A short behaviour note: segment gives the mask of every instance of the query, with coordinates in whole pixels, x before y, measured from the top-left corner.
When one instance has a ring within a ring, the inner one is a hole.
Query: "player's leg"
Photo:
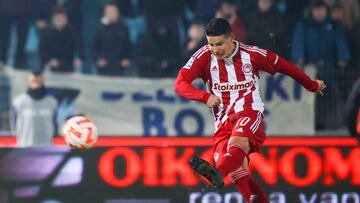
[[[219,172],[214,165],[211,164],[206,161],[201,159],[197,157],[192,157],[189,161],[190,166],[199,174],[206,178],[215,188],[219,188],[223,187],[224,183],[222,175]],[[214,156],[214,160],[216,164],[219,160],[219,158],[223,156],[227,151],[227,146],[228,140],[230,136],[231,130],[231,126],[227,122],[223,125],[222,125],[215,135]]]
[[[230,173],[238,169],[243,163],[246,155],[250,153],[250,144],[249,140],[253,137],[254,133],[259,127],[262,120],[262,116],[261,112],[249,110],[247,111],[240,112],[233,117],[232,116],[231,135],[228,141],[227,146],[226,153],[222,156],[217,164],[217,168],[224,178]]]
[[[245,159],[246,155],[250,152],[250,148],[249,141],[248,137],[245,137],[231,136],[228,142],[226,148],[227,146],[226,152],[219,157],[219,161],[217,162],[216,167],[222,176],[225,177],[230,173],[240,168],[242,165]]]
[[[219,172],[214,165],[211,164],[206,161],[201,159],[197,157],[192,157],[189,161],[190,166],[199,174],[207,179],[215,188],[219,188],[223,187],[224,183],[222,175]],[[220,126],[218,130],[215,134],[214,136],[215,140],[214,151],[214,157],[215,163],[217,163],[219,159],[219,157],[221,157],[226,153],[228,140],[230,137],[232,128],[228,120],[225,123]]]
[[[248,154],[250,148],[247,137],[241,137],[231,136],[230,139],[224,139],[215,145],[215,150],[214,159],[216,163],[216,168],[208,162],[197,157],[192,157],[189,161],[190,166],[199,174],[203,176],[210,181],[215,188],[220,188],[224,185],[223,178],[227,176],[229,173],[234,171],[241,167],[244,161],[244,157]],[[228,144],[232,142],[234,144]]]
[[[238,190],[245,200],[249,203],[269,203],[269,201],[266,194],[262,188],[258,185],[250,175],[248,171],[248,161],[246,157],[241,167],[233,172],[230,173],[229,176],[234,184],[235,184]]]
[[[227,143],[226,150],[219,158],[216,167],[223,177],[229,175],[237,187],[240,193],[243,195],[247,202],[255,203],[267,203],[269,201],[265,193],[255,181],[250,176],[247,169],[248,163],[247,157],[251,152],[258,151],[258,146],[265,140],[265,134],[263,130],[263,116],[260,112],[250,111],[248,112],[244,112],[235,120],[231,136]]]
[[[249,138],[243,137],[232,136],[225,145],[220,144],[216,149],[215,155],[216,154],[220,155],[218,161],[215,157],[216,163],[216,167],[223,177],[229,176],[234,184],[235,184],[238,190],[245,200],[249,203],[270,203],[264,191],[254,180],[250,175],[248,171],[248,160],[246,156],[250,150]],[[242,163],[238,163],[242,160]]]

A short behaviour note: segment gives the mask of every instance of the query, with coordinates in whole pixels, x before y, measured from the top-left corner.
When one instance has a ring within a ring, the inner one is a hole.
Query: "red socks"
[[[269,201],[266,194],[256,182],[250,177],[248,172],[247,169],[240,169],[230,174],[230,176],[233,182],[236,186],[238,190],[246,201],[249,203],[269,203]]]
[[[219,162],[218,162],[216,167],[223,177],[225,177],[230,173],[240,168],[244,161],[244,159],[246,155],[245,151],[241,145],[237,145],[234,144],[230,145],[226,154],[222,157],[220,157]]]
[[[220,158],[216,166],[221,175],[225,178],[228,174],[245,200],[249,203],[270,203],[266,195],[266,194],[254,180],[249,176],[249,172],[245,169],[239,169],[243,163],[246,155],[246,150],[240,145],[233,144],[229,146],[227,153]]]

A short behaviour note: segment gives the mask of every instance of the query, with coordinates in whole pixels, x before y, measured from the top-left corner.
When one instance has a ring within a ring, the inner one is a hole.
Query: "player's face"
[[[233,34],[232,34],[228,36],[223,35],[215,36],[207,36],[208,45],[209,45],[211,51],[215,56],[218,60],[220,60],[224,59],[232,54],[233,49],[234,51],[234,46],[235,46],[233,42],[234,38]]]

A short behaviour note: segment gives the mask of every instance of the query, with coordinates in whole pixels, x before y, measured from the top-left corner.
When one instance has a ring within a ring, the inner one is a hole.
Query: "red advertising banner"
[[[64,146],[64,142],[60,138],[53,141],[59,147],[45,148],[27,148],[22,149],[9,147],[0,149],[0,202],[39,202],[47,200],[55,200],[59,202],[181,202],[197,203],[202,202],[244,202],[234,186],[226,178],[226,188],[219,190],[213,189],[206,181],[193,172],[188,163],[188,159],[193,156],[198,156],[211,161],[213,155],[211,138],[110,138],[101,138],[95,147],[87,151],[73,150]],[[341,203],[360,202],[360,148],[356,140],[351,138],[268,138],[259,154],[251,154],[250,171],[257,180],[266,190],[272,202],[299,202],[309,203],[322,202]],[[14,144],[13,140],[4,137],[0,142],[9,146]]]

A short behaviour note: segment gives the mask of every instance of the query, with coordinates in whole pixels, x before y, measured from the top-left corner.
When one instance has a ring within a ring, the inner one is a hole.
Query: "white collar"
[[[225,58],[228,59],[229,59],[235,56],[235,55],[238,51],[239,47],[239,45],[238,41],[234,40],[235,44],[235,49],[232,54],[228,57]]]

